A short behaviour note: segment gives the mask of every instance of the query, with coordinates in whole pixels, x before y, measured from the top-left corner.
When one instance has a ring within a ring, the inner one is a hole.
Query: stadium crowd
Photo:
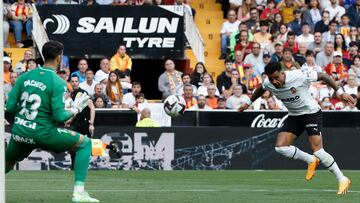
[[[223,8],[227,18],[221,28],[221,54],[220,59],[224,59],[224,71],[214,78],[201,61],[196,64],[192,73],[183,73],[176,70],[174,61],[170,59],[164,61],[164,72],[158,77],[158,87],[164,99],[170,95],[175,94],[185,97],[186,109],[238,109],[240,105],[249,100],[253,91],[260,85],[266,76],[263,74],[265,65],[272,61],[280,62],[283,70],[291,70],[300,69],[304,71],[313,70],[327,73],[352,96],[360,100],[360,57],[359,53],[360,21],[360,0],[344,0],[339,2],[335,0],[237,0],[222,1]],[[131,80],[130,75],[132,67],[132,61],[130,56],[126,54],[126,47],[120,44],[116,54],[109,58],[102,59],[99,65],[100,69],[95,72],[89,67],[86,58],[78,61],[77,71],[71,73],[69,66],[69,59],[65,56],[58,72],[59,76],[68,82],[68,88],[71,92],[80,88],[88,92],[92,96],[95,108],[131,108],[138,111],[137,104],[147,102],[141,90],[141,83]],[[8,21],[13,30],[18,48],[23,46],[21,37],[22,27],[26,29],[27,37],[31,37],[31,9],[24,0],[19,0],[15,2],[7,0],[9,7],[4,8],[4,24]],[[38,66],[31,51],[26,51],[23,59],[12,68],[10,56],[4,56],[4,61],[5,100],[20,73],[30,71]],[[332,89],[320,82],[312,83],[309,90],[324,110],[355,110],[360,109],[360,102],[353,106],[346,106],[336,97]],[[251,108],[255,110],[286,110],[282,102],[275,97],[270,92],[266,92],[263,96],[253,103]],[[142,2],[147,5],[148,0],[138,1],[126,0],[114,1],[89,0],[80,2],[84,5],[108,4],[121,5]],[[190,0],[176,0],[175,4],[185,4],[195,16],[195,10],[190,8]],[[39,1],[38,4],[51,3],[80,3],[74,1],[54,1]],[[156,0],[150,4],[160,5],[162,1]],[[4,47],[9,44],[4,40]],[[9,33],[4,30],[4,36]]]

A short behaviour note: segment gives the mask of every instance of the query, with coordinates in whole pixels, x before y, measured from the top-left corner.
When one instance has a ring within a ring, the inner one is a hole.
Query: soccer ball
[[[171,95],[165,99],[164,104],[164,110],[169,116],[174,117],[184,114],[186,106],[186,104],[184,98],[180,96],[175,95]]]

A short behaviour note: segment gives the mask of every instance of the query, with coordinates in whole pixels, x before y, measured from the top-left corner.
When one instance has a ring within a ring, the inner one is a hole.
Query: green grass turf
[[[360,202],[360,171],[345,171],[345,173],[352,181],[351,191],[345,196],[336,196],[337,184],[335,177],[327,171],[317,171],[316,175],[312,181],[308,182],[304,180],[305,171],[249,171],[241,170],[239,171],[93,171],[89,173],[86,189],[95,197],[99,199],[104,203],[116,203],[120,202],[133,203],[188,203],[192,202],[201,203],[262,202],[284,202],[288,203],[303,202],[329,203],[336,202]],[[26,203],[41,202],[58,203],[71,202],[71,197],[73,186],[72,180],[73,176],[71,172],[67,171],[18,172],[14,171],[6,176],[6,203]]]

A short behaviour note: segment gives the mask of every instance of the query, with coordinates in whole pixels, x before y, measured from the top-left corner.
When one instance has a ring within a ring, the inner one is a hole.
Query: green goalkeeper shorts
[[[50,132],[42,135],[24,136],[18,134],[12,133],[9,143],[7,147],[5,156],[6,162],[11,163],[15,163],[22,160],[28,156],[33,150],[39,148],[43,150],[49,151],[53,151],[57,153],[61,152],[74,150],[78,146],[82,140],[80,140],[81,134],[74,131],[69,130],[60,128],[55,128],[50,130]]]

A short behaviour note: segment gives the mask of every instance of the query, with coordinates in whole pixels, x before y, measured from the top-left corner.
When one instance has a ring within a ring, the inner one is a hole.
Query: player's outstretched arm
[[[261,86],[257,88],[254,92],[251,98],[249,103],[241,105],[238,110],[239,112],[243,112],[244,110],[248,109],[248,108],[252,103],[253,102],[263,95],[265,91],[262,86]]]
[[[328,85],[334,89],[339,96],[344,102],[349,103],[355,104],[355,99],[354,101],[353,97],[346,93],[344,91],[341,86],[340,88],[331,77],[325,73],[319,72],[318,73],[318,81],[323,81]]]

